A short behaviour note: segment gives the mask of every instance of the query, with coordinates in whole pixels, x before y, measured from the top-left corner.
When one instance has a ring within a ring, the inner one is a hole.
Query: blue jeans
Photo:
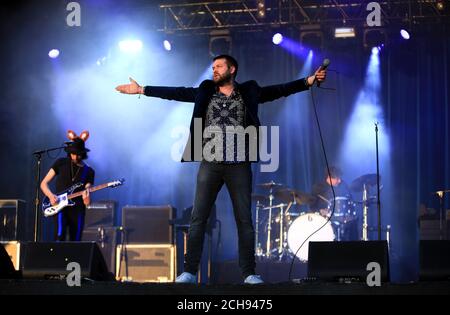
[[[189,230],[187,248],[184,265],[184,270],[193,274],[197,272],[202,253],[205,232],[207,221],[218,194],[224,183],[227,187],[231,198],[238,233],[239,245],[239,265],[242,271],[244,277],[255,273],[254,238],[255,238],[251,210],[252,172],[250,163],[224,164],[202,161],[199,170],[197,177],[197,183],[194,203]]]

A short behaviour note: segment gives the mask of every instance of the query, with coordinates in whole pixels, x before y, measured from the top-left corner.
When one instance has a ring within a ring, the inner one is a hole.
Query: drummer
[[[352,202],[352,197],[350,189],[346,182],[342,178],[342,172],[337,166],[331,166],[329,175],[327,169],[325,169],[325,175],[324,180],[318,183],[313,186],[312,193],[316,198],[314,203],[310,205],[310,209],[326,217],[331,216],[333,197],[333,193],[331,187],[332,184],[336,198],[340,197],[345,198]],[[358,240],[358,235],[356,221],[347,223],[343,232],[344,234],[341,240]]]
[[[351,193],[349,187],[346,183],[342,178],[342,172],[339,168],[335,166],[330,166],[330,174],[328,174],[328,170],[325,168],[325,175],[324,180],[318,183],[313,186],[312,193],[316,198],[314,203],[310,205],[310,209],[319,212],[324,216],[330,215],[330,206],[333,199],[333,195],[331,187],[332,184],[336,197],[344,197],[352,199]]]

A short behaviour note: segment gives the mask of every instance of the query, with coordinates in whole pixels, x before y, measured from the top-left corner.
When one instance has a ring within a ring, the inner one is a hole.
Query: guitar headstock
[[[122,185],[124,183],[125,179],[119,179],[121,180],[116,180],[108,183],[108,187],[116,187]]]

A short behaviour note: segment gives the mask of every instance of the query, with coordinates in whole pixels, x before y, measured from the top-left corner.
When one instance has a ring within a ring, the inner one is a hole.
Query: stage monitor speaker
[[[106,264],[102,255],[96,243],[92,242],[44,242],[40,243],[28,243],[24,246],[23,255],[22,273],[24,278],[55,279],[61,279],[66,277],[72,270],[67,270],[67,265],[71,262],[79,263],[81,271],[81,278],[96,280],[112,280],[113,276],[108,272]]]
[[[104,258],[107,265],[108,269],[111,273],[115,273],[115,264],[116,260],[115,255],[116,251],[116,247],[118,240],[118,235],[119,227],[98,227],[96,228],[90,228],[84,229],[82,237],[82,241],[87,241],[96,242]]]
[[[121,281],[144,282],[173,282],[176,274],[176,259],[175,246],[171,244],[129,244],[124,246],[120,245],[117,248],[116,279]]]
[[[308,278],[315,278],[320,280],[335,281],[358,281],[365,282],[367,277],[372,270],[367,270],[368,264],[372,262],[379,263],[381,270],[381,282],[389,282],[389,269],[388,248],[387,241],[352,241],[348,242],[309,242]]]
[[[176,210],[169,205],[165,206],[127,206],[122,209],[122,224],[125,231],[125,242],[128,244],[173,244],[173,233],[172,226],[168,223],[172,218],[176,217]]]
[[[420,265],[419,272],[419,280],[450,280],[450,240],[421,240],[419,248]]]
[[[88,206],[86,207],[85,224],[85,228],[110,227],[115,226],[115,211],[116,205],[115,201],[108,200],[106,201],[101,201],[93,202]]]
[[[18,271],[20,270],[21,254],[21,243],[16,241],[12,241],[8,242],[1,242],[1,243],[5,249],[9,256],[13,264],[15,270]]]
[[[5,249],[3,244],[0,244],[0,279],[7,279],[14,278],[15,272],[14,266],[12,261],[6,249]]]

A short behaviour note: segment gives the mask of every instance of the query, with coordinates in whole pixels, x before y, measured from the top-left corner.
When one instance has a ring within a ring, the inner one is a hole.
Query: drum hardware
[[[362,236],[362,240],[364,241],[368,241],[368,212],[367,195],[367,191],[366,186],[364,183],[363,198],[363,217]]]
[[[367,174],[359,177],[353,181],[350,187],[352,191],[359,192],[363,192],[363,191],[365,187],[371,187],[376,185],[377,183],[377,178],[376,174]]]
[[[284,259],[285,257],[289,257],[290,255],[288,248],[287,237],[287,231],[285,231],[284,227],[287,222],[285,224],[284,219],[285,218],[287,219],[289,215],[289,211],[293,204],[296,204],[295,199],[294,202],[289,203],[284,213],[282,207],[280,210],[280,229],[279,240],[278,257],[280,261]]]
[[[281,187],[284,185],[280,183],[276,183],[272,181],[270,182],[259,184],[257,184],[257,186],[262,188],[265,189],[273,190],[274,187]]]
[[[363,192],[363,198],[362,202],[363,206],[363,215],[362,236],[362,240],[367,242],[368,238],[368,213],[369,203],[368,191],[369,187],[373,186],[377,184],[377,174],[367,174],[361,176],[353,181],[351,185],[351,190],[358,192]]]
[[[260,210],[266,205],[269,199],[263,195],[253,194],[251,196],[252,200],[256,201],[255,222],[255,255],[259,257],[263,256],[263,252],[261,244],[259,240],[259,214]]]
[[[259,257],[263,255],[262,249],[261,245],[259,241],[259,209],[264,206],[261,204],[260,203],[258,199],[256,206],[256,217],[255,240],[255,255]]]
[[[315,202],[316,198],[313,195],[296,190],[292,189],[280,189],[275,193],[275,197],[280,200],[286,203],[294,202],[293,203],[293,204],[304,205],[309,205]]]
[[[282,242],[282,234],[284,222],[284,218],[283,207],[288,206],[285,204],[279,204],[274,206],[264,207],[263,210],[269,210],[269,215],[267,239],[266,248],[266,256],[269,258],[272,252],[277,250],[276,248],[272,249],[271,248],[271,243],[272,217],[272,209],[280,208],[279,222],[280,226],[280,237],[279,241],[280,245],[278,252],[282,251],[281,250]]]
[[[293,234],[295,230],[290,230],[290,225],[306,214],[306,213],[293,211],[295,205],[308,205],[313,203],[317,199],[314,196],[294,189],[282,188],[283,185],[272,181],[270,182],[256,185],[269,190],[267,195],[252,195],[252,200],[256,201],[256,218],[255,241],[255,257],[275,258],[281,260],[287,257],[292,257],[293,254],[288,241],[289,233]],[[265,236],[267,237],[264,251],[261,245],[262,238],[261,229],[262,219],[261,210],[267,210],[267,225],[264,225]]]
[[[390,246],[390,239],[391,229],[391,225],[387,225],[381,229],[385,234],[386,239],[388,247],[389,250]],[[369,226],[368,229],[369,232],[376,232],[378,231],[378,227],[373,226]]]
[[[269,189],[269,197],[268,195],[269,206],[262,209],[266,209],[268,208],[269,211],[268,216],[268,233],[266,245],[266,257],[270,257],[271,250],[271,246],[270,241],[271,241],[272,219],[272,209],[274,197],[273,193],[274,189],[274,188],[283,186],[282,184],[271,181],[271,182],[259,184],[256,186],[258,186],[265,189]]]

